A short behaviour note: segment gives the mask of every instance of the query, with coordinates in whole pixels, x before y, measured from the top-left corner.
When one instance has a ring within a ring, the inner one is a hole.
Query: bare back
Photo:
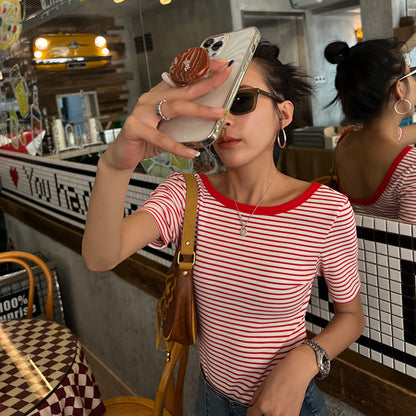
[[[362,200],[369,199],[376,191],[382,182],[388,172],[394,161],[404,148],[397,142],[388,137],[381,135],[368,135],[366,132],[360,131],[348,133],[339,143],[336,152],[336,169],[342,190],[347,196]]]

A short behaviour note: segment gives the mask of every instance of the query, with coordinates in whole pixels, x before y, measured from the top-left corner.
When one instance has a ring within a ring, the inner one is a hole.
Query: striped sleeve
[[[184,176],[181,174],[173,174],[170,178],[160,184],[151,194],[148,200],[137,211],[144,211],[150,214],[153,218],[158,226],[160,233],[160,238],[148,245],[158,249],[163,249],[171,242],[177,244],[180,238],[183,220],[185,203],[186,187]]]
[[[321,264],[322,272],[325,278],[331,298],[334,302],[341,303],[347,303],[353,300],[359,292],[360,288],[360,282],[357,263],[358,250],[356,234],[356,224],[354,214],[351,206],[347,200],[339,212],[328,234],[322,250]]]

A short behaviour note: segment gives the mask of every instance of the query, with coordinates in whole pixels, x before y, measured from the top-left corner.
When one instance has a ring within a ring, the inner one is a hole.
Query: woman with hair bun
[[[347,121],[352,125],[359,124],[361,128],[345,132],[336,146],[336,169],[340,191],[348,196],[355,212],[359,213],[385,217],[416,223],[416,150],[413,145],[416,141],[416,125],[400,127],[402,119],[413,115],[415,111],[416,97],[416,82],[413,76],[416,72],[410,70],[400,49],[402,45],[394,38],[364,41],[350,48],[345,42],[336,41],[328,45],[325,50],[325,57],[330,63],[337,64],[335,83],[337,95],[330,105],[339,100]]]
[[[174,174],[158,186],[141,208],[127,217],[123,217],[127,187],[134,168],[143,159],[165,151],[189,158],[198,157],[197,153],[158,131],[160,119],[183,116],[225,120],[220,136],[212,145],[227,170],[216,174],[196,174],[198,192],[195,262],[193,272],[193,283],[198,321],[198,341],[201,372],[195,415],[200,416],[289,416],[328,416],[324,398],[314,381],[315,376],[326,377],[330,369],[329,362],[359,337],[365,325],[360,295],[360,280],[358,274],[356,228],[353,211],[347,197],[324,185],[300,181],[278,171],[273,156],[274,147],[285,145],[285,130],[292,122],[294,110],[309,94],[311,89],[304,76],[295,66],[279,61],[279,48],[262,41],[257,48],[229,111],[195,104],[192,100],[208,92],[225,80],[231,70],[228,64],[211,61],[212,76],[185,87],[174,88],[163,81],[141,96],[118,136],[100,159],[90,201],[83,243],[83,255],[88,267],[95,271],[109,270],[147,244],[159,249],[180,242],[184,211],[186,186],[183,174]],[[325,328],[308,341],[305,318],[313,283],[317,275],[325,277],[334,307],[334,313]]]

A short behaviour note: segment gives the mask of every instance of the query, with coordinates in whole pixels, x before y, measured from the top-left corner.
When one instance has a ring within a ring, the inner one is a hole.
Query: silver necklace
[[[240,233],[241,237],[245,237],[248,233],[247,226],[251,218],[263,200],[267,193],[271,187],[276,177],[278,172],[276,172],[271,182],[261,197],[254,209],[245,222],[243,220],[236,201],[234,198],[234,202],[237,212],[241,226],[240,229]]]

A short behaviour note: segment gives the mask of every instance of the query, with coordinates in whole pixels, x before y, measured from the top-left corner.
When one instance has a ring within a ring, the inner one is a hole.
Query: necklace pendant
[[[240,229],[240,234],[243,238],[244,237],[247,235],[247,230],[245,226],[243,225]]]

